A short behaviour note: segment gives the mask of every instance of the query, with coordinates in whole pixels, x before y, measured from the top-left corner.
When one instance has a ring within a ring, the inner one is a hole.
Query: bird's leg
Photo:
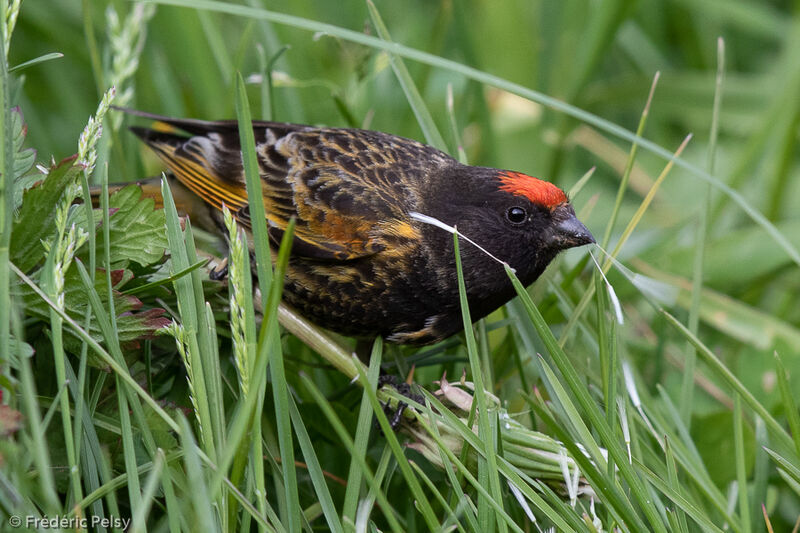
[[[214,266],[209,272],[209,278],[214,281],[220,281],[225,279],[228,275],[228,258],[224,257],[220,263]]]
[[[381,374],[378,379],[378,389],[387,384],[392,387],[401,395],[418,403],[423,403],[424,399],[421,395],[414,393],[412,383],[414,369],[413,366],[406,381],[400,381],[398,376],[391,374]],[[384,411],[390,423],[390,427],[395,431],[403,419],[403,415],[408,406],[406,402],[400,401],[396,407],[392,408],[391,404],[387,402],[384,406]]]
[[[402,395],[417,400],[422,398],[413,394],[410,383],[401,381],[397,375],[385,373],[385,369],[381,368],[377,384],[377,390],[381,389],[384,385],[388,385],[392,387]],[[403,414],[408,405],[407,403],[400,401],[394,409],[389,402],[383,404],[384,411],[390,423],[391,428],[395,430],[402,419]],[[373,340],[363,339],[358,339],[354,351],[357,356],[365,365],[369,365],[373,344]]]

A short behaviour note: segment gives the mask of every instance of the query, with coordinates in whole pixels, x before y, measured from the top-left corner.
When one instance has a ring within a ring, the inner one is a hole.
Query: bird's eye
[[[507,210],[506,215],[506,219],[513,224],[518,225],[524,223],[527,219],[527,214],[526,210],[520,207],[512,207]]]

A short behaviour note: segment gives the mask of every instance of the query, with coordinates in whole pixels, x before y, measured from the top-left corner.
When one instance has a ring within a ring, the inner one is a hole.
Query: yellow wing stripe
[[[245,188],[234,184],[228,184],[216,178],[208,172],[208,167],[202,164],[183,157],[176,157],[174,148],[160,144],[158,152],[162,159],[175,174],[178,179],[194,192],[220,210],[224,202],[229,209],[237,210],[248,204]]]
[[[216,198],[220,209],[223,201],[228,208],[238,209],[247,204],[247,198],[226,187],[222,187],[207,173],[205,168],[190,161],[185,160],[178,163],[184,170],[184,175],[188,187],[190,181],[198,189],[198,193],[203,197],[207,196]]]
[[[206,179],[204,175],[197,173],[195,169],[191,169],[181,161],[174,160],[172,161],[167,161],[167,165],[175,174],[180,181],[201,198],[215,207],[221,209],[224,199],[212,189],[208,188],[204,179]]]

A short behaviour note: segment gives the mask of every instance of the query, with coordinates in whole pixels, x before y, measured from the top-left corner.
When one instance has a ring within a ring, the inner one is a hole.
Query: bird
[[[356,339],[374,339],[377,335],[392,343],[422,346],[439,342],[463,330],[453,236],[441,227],[453,227],[468,240],[459,245],[470,318],[479,320],[508,302],[516,294],[503,263],[511,267],[526,287],[536,280],[560,251],[596,242],[587,227],[579,221],[566,194],[557,185],[520,172],[462,164],[442,151],[414,140],[365,129],[323,127],[268,121],[252,121],[270,248],[275,251],[292,217],[296,221],[282,295],[283,301],[316,325]],[[238,122],[173,118],[129,109],[124,111],[156,122],[153,127],[130,127],[168,168],[173,194],[194,223],[224,231],[221,212],[225,206],[242,226],[250,230],[252,222],[246,189]]]

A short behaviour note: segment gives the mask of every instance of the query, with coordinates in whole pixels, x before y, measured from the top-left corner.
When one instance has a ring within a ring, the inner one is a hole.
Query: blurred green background
[[[376,5],[396,42],[459,62],[572,104],[635,132],[655,72],[661,72],[644,136],[673,152],[688,133],[695,135],[682,157],[707,169],[719,36],[724,40],[725,74],[714,175],[767,217],[796,247],[800,247],[800,176],[798,156],[800,113],[800,1],[690,0],[591,1],[377,0]],[[423,140],[423,134],[385,53],[340,39],[287,26],[176,7],[160,6],[149,25],[128,106],[160,114],[207,119],[234,118],[233,78],[237,70],[259,82],[263,63],[287,46],[274,65],[274,120],[336,126],[365,127]],[[793,390],[800,390],[800,270],[785,251],[726,195],[715,189],[706,204],[707,183],[676,167],[665,181],[620,258],[634,270],[681,288],[670,308],[683,320],[687,318],[699,215],[706,212],[708,223],[699,336],[726,361],[732,370],[768,408],[779,403],[771,354],[779,350],[791,374]],[[551,109],[442,69],[404,61],[453,154],[456,148],[447,110],[447,86],[452,83],[456,123],[470,163],[516,170],[551,180],[567,190],[594,165],[597,171],[575,199],[576,208],[595,235],[603,235],[631,145]],[[11,46],[11,66],[55,50],[65,57],[26,69],[19,99],[29,128],[28,141],[43,161],[75,154],[79,134],[107,85],[94,74],[93,60],[107,66],[110,56],[108,6],[124,17],[134,6],[127,1],[25,1]],[[622,276],[611,274],[628,319],[622,335],[625,355],[633,360],[653,393],[662,384],[675,402],[679,402],[685,345]],[[709,464],[730,444],[732,422],[724,394],[711,382],[691,405],[698,448]],[[365,2],[357,1],[293,0],[264,2],[264,8],[375,35]],[[132,180],[160,170],[123,127],[114,133],[110,170],[112,181]],[[612,239],[612,246],[667,161],[641,149]],[[271,116],[260,104],[261,84],[251,84],[250,97],[256,118]],[[712,474],[721,486],[734,478],[732,462]],[[798,504],[780,509],[789,524]],[[572,252],[567,258],[570,265],[582,252]]]

